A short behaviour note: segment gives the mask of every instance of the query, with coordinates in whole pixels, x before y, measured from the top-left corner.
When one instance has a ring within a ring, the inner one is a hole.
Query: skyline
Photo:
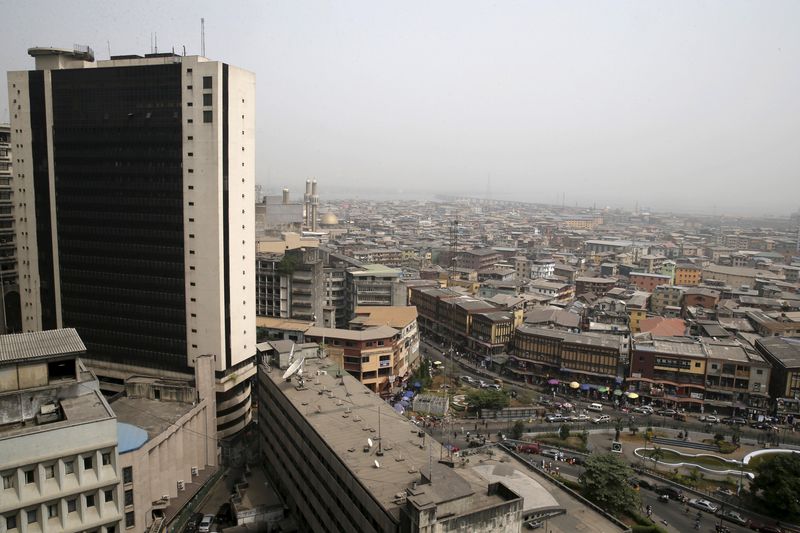
[[[386,195],[456,194],[492,198],[558,204],[565,193],[567,206],[649,207],[658,211],[707,212],[735,215],[787,215],[798,210],[800,154],[793,148],[800,144],[800,73],[791,67],[800,61],[800,37],[790,27],[800,8],[791,2],[684,4],[666,9],[659,3],[458,3],[379,5],[361,2],[334,6],[325,2],[242,4],[239,11],[252,15],[240,20],[217,4],[144,4],[134,9],[120,3],[87,2],[80,12],[46,2],[6,3],[3,9],[9,16],[8,44],[0,52],[3,71],[31,69],[34,62],[25,51],[32,46],[70,47],[74,43],[91,45],[100,60],[111,54],[150,53],[151,35],[158,34],[159,51],[200,53],[200,17],[205,17],[207,57],[249,69],[257,75],[256,176],[266,192],[288,187],[295,193],[307,178],[318,178],[323,196],[333,197],[338,191],[375,189]],[[0,121],[9,120],[5,83],[1,86]],[[44,6],[53,16],[39,19]]]

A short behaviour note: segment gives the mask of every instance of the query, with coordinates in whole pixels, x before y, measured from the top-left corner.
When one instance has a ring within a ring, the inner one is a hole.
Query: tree
[[[559,429],[559,438],[564,441],[568,439],[570,435],[570,429],[568,425],[564,424],[562,424]]]
[[[800,519],[800,466],[800,454],[794,453],[786,453],[784,454],[776,454],[772,457],[764,460],[755,466],[755,477],[750,486],[750,492],[757,506],[770,516],[781,517],[781,520],[792,521]]]
[[[615,421],[615,441],[619,441],[620,435],[624,428],[624,423],[622,419],[623,418],[617,418]]]
[[[664,452],[662,448],[658,446],[654,446],[650,455],[651,458],[654,462],[654,470],[657,470],[658,461],[664,458]]]
[[[583,495],[607,511],[617,514],[640,507],[639,495],[628,482],[629,478],[633,476],[633,472],[629,465],[615,454],[607,453],[606,454],[590,455],[585,462],[585,469],[579,480],[583,490]]]
[[[520,420],[514,421],[511,431],[511,438],[518,440],[521,438],[524,431],[524,423]]]
[[[470,409],[479,413],[481,409],[489,409],[496,410],[504,408],[508,406],[510,401],[507,395],[502,391],[490,389],[472,389],[467,394],[467,402],[470,407]]]

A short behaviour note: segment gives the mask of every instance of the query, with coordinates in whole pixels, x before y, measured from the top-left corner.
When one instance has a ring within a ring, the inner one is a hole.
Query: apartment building
[[[14,192],[12,170],[12,153],[9,124],[0,124],[0,334],[21,330],[21,324],[19,304],[19,294],[16,245],[14,219]]]
[[[396,343],[396,350],[393,356],[394,360],[393,367],[397,369],[397,376],[403,376],[418,365],[419,355],[419,329],[417,323],[417,309],[412,306],[364,306],[356,309],[355,316],[350,322],[350,329],[363,329],[385,325],[397,329],[400,333],[400,337]]]
[[[617,279],[613,278],[591,277],[575,277],[575,295],[580,296],[581,294],[592,293],[601,296],[605,294],[610,290],[616,286]]]
[[[258,316],[277,317],[316,322],[321,325],[323,320],[323,307],[325,302],[323,264],[318,248],[299,248],[287,251],[283,254],[256,253],[256,312]]]
[[[478,271],[489,268],[503,259],[502,255],[494,249],[487,248],[464,251],[458,254],[457,261],[458,267]]]
[[[665,315],[669,313],[676,317],[680,312],[683,295],[686,289],[675,285],[659,285],[654,289],[650,298],[650,310],[657,315]]]
[[[118,451],[117,426],[114,413],[100,392],[96,377],[85,367],[80,358],[87,350],[74,329],[53,330],[0,336],[0,478],[0,531],[76,533],[86,531],[117,533],[123,530],[121,481]]]
[[[706,389],[704,399],[705,410],[713,409],[720,413],[727,413],[750,417],[760,414],[766,414],[770,406],[769,390],[771,366],[759,353],[752,349],[747,349],[737,341],[722,341],[703,338],[702,342],[707,355]]]
[[[668,285],[672,283],[672,278],[669,276],[658,274],[653,274],[645,272],[631,272],[629,276],[629,283],[641,291],[653,292],[658,285]]]
[[[470,333],[467,339],[468,350],[479,357],[489,358],[506,352],[513,337],[515,328],[522,323],[523,317],[522,309],[515,311],[499,311],[478,313],[472,314],[472,319]]]
[[[345,273],[345,293],[347,317],[348,321],[354,314],[357,307],[366,306],[393,306],[406,304],[406,293],[404,288],[400,283],[403,271],[377,264],[367,264],[359,267],[348,268]]]
[[[800,339],[793,339],[777,337],[769,337],[756,340],[755,347],[765,360],[772,365],[769,386],[769,394],[776,401],[779,413],[783,415],[791,414],[796,417],[800,416]]]
[[[205,57],[158,54],[116,56],[97,62],[91,49],[30,48],[37,69],[8,73],[9,96],[18,102],[11,116],[11,138],[20,162],[14,167],[15,181],[19,179],[16,234],[20,267],[22,322],[24,332],[75,326],[87,346],[86,361],[109,390],[122,390],[125,378],[145,372],[179,378],[191,376],[195,358],[214,353],[219,406],[233,400],[250,405],[249,378],[255,374],[254,178],[255,162],[255,76],[249,72]],[[235,434],[251,420],[249,413],[219,435],[223,438]]]

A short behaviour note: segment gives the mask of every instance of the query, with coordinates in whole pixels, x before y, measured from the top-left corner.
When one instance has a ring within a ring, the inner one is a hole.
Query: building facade
[[[0,334],[11,332],[17,332],[21,330],[21,321],[20,317],[18,275],[14,213],[14,188],[11,140],[10,126],[6,124],[0,124]],[[13,107],[17,98],[11,98]]]
[[[76,533],[86,531],[117,533],[123,530],[121,481],[115,415],[99,390],[97,379],[80,361],[85,348],[74,328],[0,336],[0,459],[0,531]]]
[[[254,179],[255,80],[252,73],[204,57],[161,54],[118,56],[96,62],[90,49],[31,48],[28,53],[36,58],[36,70],[8,73],[9,95],[19,101],[11,116],[12,143],[19,148],[17,218],[24,221],[16,226],[20,266],[22,321],[24,332],[69,326],[77,328],[87,346],[87,361],[106,385],[119,389],[127,377],[147,369],[160,375],[187,376],[198,355],[215,354],[219,406],[232,399],[249,404],[249,389],[241,384],[255,372]],[[240,430],[249,420],[249,415],[227,429],[221,436]],[[237,380],[225,379],[233,372]]]

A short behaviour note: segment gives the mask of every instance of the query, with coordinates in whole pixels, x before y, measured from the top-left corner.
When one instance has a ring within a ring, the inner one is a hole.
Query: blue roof
[[[118,444],[118,453],[122,454],[128,452],[133,451],[139,448],[149,440],[147,432],[141,428],[130,424],[117,422]]]

